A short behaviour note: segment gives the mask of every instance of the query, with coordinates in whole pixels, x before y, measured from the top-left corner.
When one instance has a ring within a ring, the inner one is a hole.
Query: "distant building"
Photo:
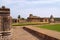
[[[27,19],[28,22],[40,22],[40,17],[35,16],[34,17],[31,13]]]
[[[53,18],[55,19],[55,23],[60,23],[60,18],[56,17],[58,18]]]
[[[13,18],[12,21],[12,23],[17,23],[18,21],[18,19]]]
[[[14,23],[22,23],[27,22],[26,19],[22,18],[21,19],[19,14],[18,19],[13,18],[12,21]]]
[[[19,20],[18,18],[18,23],[22,23],[27,22],[26,19],[22,18],[20,18]]]
[[[49,19],[47,18],[43,18],[35,16],[34,17],[31,13],[27,19],[28,22],[48,22]]]
[[[60,18],[54,18],[52,14],[49,18],[47,17],[42,18],[42,17],[35,16],[31,14],[30,14],[28,18],[27,16],[27,19],[22,18],[21,19],[19,15],[18,19],[13,19],[13,23],[19,23],[30,22],[41,22],[52,23],[60,23]]]
[[[33,16],[31,13],[28,18],[27,16],[27,19],[22,18],[21,19],[19,15],[18,19],[13,19],[13,23],[19,23],[30,22],[44,22],[49,23],[53,23],[57,20],[53,20],[55,19],[52,14],[50,17],[51,18],[44,17],[44,18],[36,16]]]

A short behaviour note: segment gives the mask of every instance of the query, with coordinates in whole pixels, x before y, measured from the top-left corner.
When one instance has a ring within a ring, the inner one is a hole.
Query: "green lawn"
[[[52,25],[48,25],[38,26],[39,28],[43,28],[51,30],[59,31],[60,33],[60,24],[54,24]]]
[[[24,23],[13,23],[12,26],[22,26],[33,25],[41,25],[43,26],[38,26],[39,28],[43,28],[51,30],[59,31],[60,33],[60,24],[54,24],[52,25],[47,23],[35,22],[28,22]],[[49,25],[46,25],[47,24]]]
[[[25,23],[13,23],[12,26],[22,26],[33,25],[37,25],[48,24],[48,23],[36,22],[27,22]]]

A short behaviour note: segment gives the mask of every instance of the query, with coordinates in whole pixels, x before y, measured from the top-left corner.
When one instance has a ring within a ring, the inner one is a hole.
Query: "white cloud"
[[[60,0],[42,0],[34,1],[22,0],[3,0],[3,4],[9,4],[20,3],[32,4],[42,4],[53,3],[59,2]]]
[[[44,5],[44,4],[52,4],[57,2],[60,2],[60,0],[36,0],[35,1],[33,0],[33,1],[29,1],[29,0],[3,0],[3,2],[2,3],[3,5],[10,5],[10,7],[12,11],[11,12],[12,13],[11,15],[14,17],[15,16],[15,17],[18,16],[18,12],[21,13],[22,16],[26,17],[28,13],[29,14],[29,12],[32,12],[32,14],[34,14],[34,15],[43,16],[43,17],[52,14],[56,15],[57,13],[59,14],[60,13],[60,11],[59,11],[60,9],[59,10],[54,8],[50,8],[50,9],[47,7],[47,5],[46,5],[46,8],[43,7],[43,8],[41,8],[39,7],[39,8],[36,6],[35,5],[40,5],[40,4],[43,4]],[[29,9],[29,8],[34,8],[34,5],[36,8],[38,8],[38,9]],[[22,9],[21,9],[26,7],[27,9]],[[55,12],[51,12],[55,10]],[[12,4],[14,7],[12,7]],[[17,15],[14,15],[14,14],[17,14]],[[49,12],[51,13],[49,14]],[[30,7],[28,8],[28,7]],[[18,9],[20,9],[18,10]],[[43,15],[43,14],[45,14]],[[48,14],[46,15],[46,14]],[[11,4],[11,5],[10,5]],[[33,6],[33,7],[32,6]],[[40,9],[39,9],[40,8]],[[22,10],[21,10],[22,9]],[[28,10],[27,9],[28,9]],[[55,14],[54,14],[55,13]],[[26,16],[25,16],[26,15]]]

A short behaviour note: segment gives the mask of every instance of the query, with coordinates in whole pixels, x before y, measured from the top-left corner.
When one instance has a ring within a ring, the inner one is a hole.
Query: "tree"
[[[18,19],[20,19],[20,15],[18,15]]]

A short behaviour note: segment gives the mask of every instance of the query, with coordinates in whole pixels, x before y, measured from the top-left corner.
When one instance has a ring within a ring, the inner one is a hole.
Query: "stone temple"
[[[0,36],[8,36],[6,35],[10,34],[11,25],[11,21],[10,10],[9,8],[5,8],[5,6],[2,6],[2,8],[0,8],[0,33],[1,35]]]
[[[10,9],[9,8],[5,8],[5,6],[2,6],[2,8],[0,8],[0,31],[9,31],[11,28],[11,24],[10,26],[11,22],[10,11]]]

